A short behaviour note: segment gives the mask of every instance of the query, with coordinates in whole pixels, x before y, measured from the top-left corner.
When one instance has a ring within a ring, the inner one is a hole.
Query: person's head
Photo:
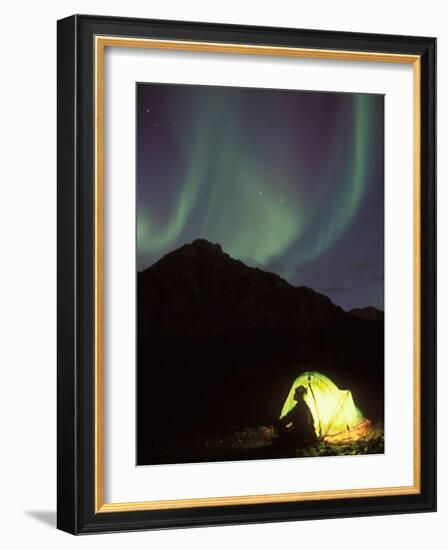
[[[297,402],[304,399],[305,396],[307,392],[306,388],[303,386],[297,386],[296,390],[295,388],[294,398]]]

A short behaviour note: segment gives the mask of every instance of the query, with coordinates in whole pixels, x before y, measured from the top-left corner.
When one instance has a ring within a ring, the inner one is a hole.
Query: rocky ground
[[[384,453],[384,430],[382,424],[371,425],[360,433],[341,438],[339,441],[318,441],[305,446],[297,447],[279,440],[274,426],[263,426],[255,428],[247,428],[237,429],[233,432],[212,437],[198,437],[188,442],[178,440],[158,445],[156,453],[159,458],[157,463],[210,462],[218,461],[307,457],[357,455]]]
[[[338,442],[331,443],[322,441],[301,449],[296,449],[294,456],[301,457],[335,456],[352,455],[375,454],[384,454],[384,432],[383,425],[378,424],[373,426],[364,434],[358,438],[354,439],[347,438]]]

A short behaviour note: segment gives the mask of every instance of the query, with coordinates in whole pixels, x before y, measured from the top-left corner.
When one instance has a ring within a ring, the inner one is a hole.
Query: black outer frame
[[[436,511],[436,208],[436,38],[243,26],[80,15],[75,15],[58,21],[58,109],[58,247],[58,293],[57,460],[57,527],[72,534],[299,520]],[[421,411],[421,493],[416,495],[352,498],[304,502],[252,504],[165,510],[103,513],[95,514],[94,503],[94,186],[94,35],[166,39],[404,54],[421,55]]]

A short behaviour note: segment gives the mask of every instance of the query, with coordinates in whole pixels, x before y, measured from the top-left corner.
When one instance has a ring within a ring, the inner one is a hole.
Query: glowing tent
[[[357,432],[357,428],[365,425],[364,417],[360,410],[356,407],[350,390],[341,390],[326,376],[318,372],[303,372],[293,383],[282,409],[280,418],[286,415],[296,404],[294,397],[295,389],[300,385],[307,389],[304,399],[310,410],[314,421],[314,427],[317,437],[321,439],[331,439]]]

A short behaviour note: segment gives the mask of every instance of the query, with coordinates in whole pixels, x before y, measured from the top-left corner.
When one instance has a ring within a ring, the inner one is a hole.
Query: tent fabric
[[[362,423],[364,419],[362,412],[355,405],[351,392],[347,390],[341,390],[326,376],[318,372],[306,371],[295,379],[282,409],[280,418],[284,417],[296,404],[294,397],[295,389],[299,386],[304,386],[307,390],[304,399],[313,417],[316,436],[321,439],[348,431]]]

